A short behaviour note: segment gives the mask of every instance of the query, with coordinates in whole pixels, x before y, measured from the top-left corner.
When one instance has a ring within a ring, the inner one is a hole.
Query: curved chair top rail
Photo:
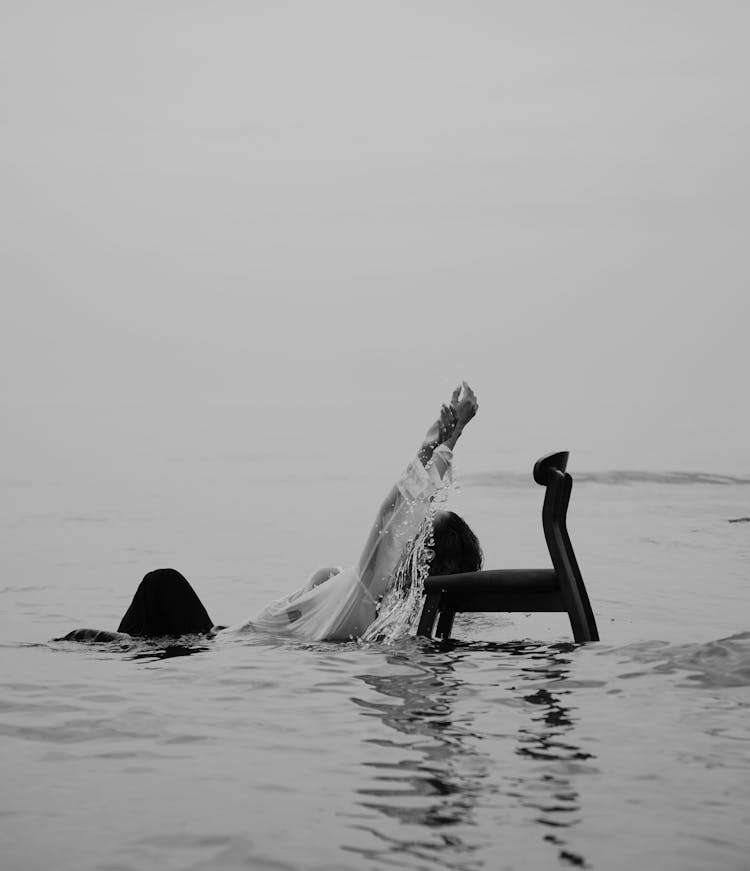
[[[542,486],[546,486],[549,484],[550,474],[553,470],[561,474],[565,473],[569,456],[569,451],[563,451],[546,455],[538,460],[534,465],[533,476],[536,483]]]

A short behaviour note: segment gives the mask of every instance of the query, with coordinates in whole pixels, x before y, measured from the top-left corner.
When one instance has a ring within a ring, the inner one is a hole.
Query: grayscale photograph
[[[0,870],[5,871],[647,871],[750,871],[750,411],[744,379],[750,370],[750,5],[739,0],[538,0],[0,0],[0,397]]]

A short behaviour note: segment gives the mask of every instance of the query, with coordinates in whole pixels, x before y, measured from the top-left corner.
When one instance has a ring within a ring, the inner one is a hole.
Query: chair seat
[[[489,570],[461,574],[430,577],[425,580],[425,594],[440,597],[442,610],[454,610],[463,612],[566,611],[561,594],[555,571],[551,569],[508,569],[504,570]]]

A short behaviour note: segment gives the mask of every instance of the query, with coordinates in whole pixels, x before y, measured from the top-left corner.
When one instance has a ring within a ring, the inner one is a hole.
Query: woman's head
[[[452,511],[437,511],[433,525],[434,555],[430,563],[429,576],[442,575],[478,571],[482,567],[483,553],[476,535],[461,517]]]

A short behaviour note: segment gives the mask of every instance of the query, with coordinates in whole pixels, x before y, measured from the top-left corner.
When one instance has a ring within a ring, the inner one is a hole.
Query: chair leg
[[[440,593],[428,593],[426,596],[417,630],[417,635],[431,638],[436,617],[439,609],[440,597]]]
[[[569,613],[571,628],[575,643],[584,643],[594,640],[591,635],[590,627],[585,623],[585,619],[578,611],[572,610]]]
[[[441,610],[437,624],[436,633],[436,637],[446,640],[450,638],[453,623],[455,615],[455,611],[445,610]]]

